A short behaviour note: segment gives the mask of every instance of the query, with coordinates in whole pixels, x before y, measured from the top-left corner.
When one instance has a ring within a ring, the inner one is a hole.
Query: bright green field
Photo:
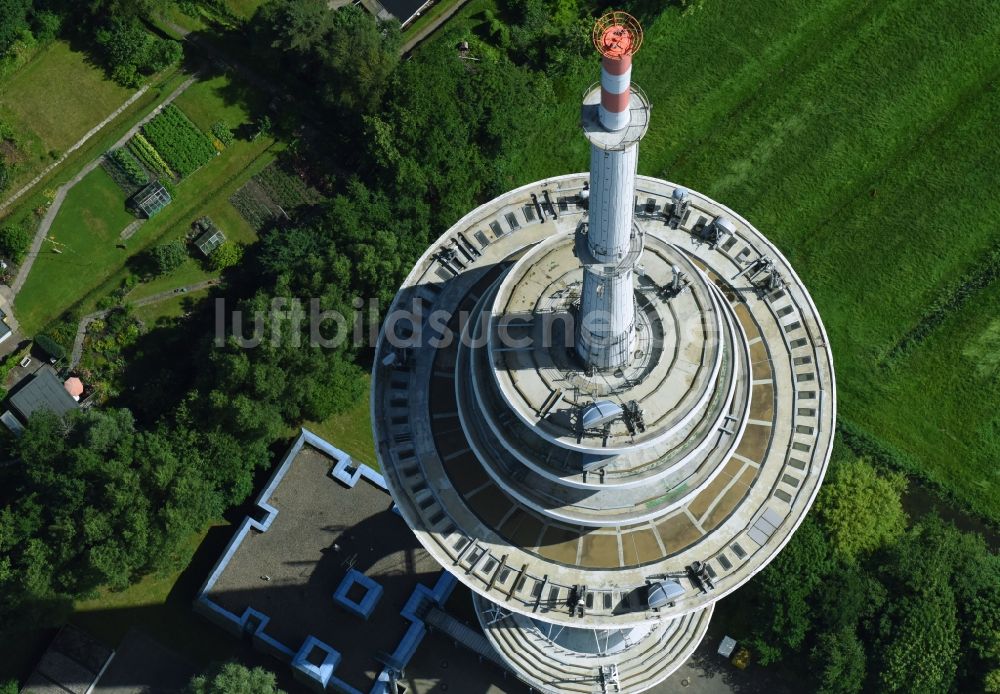
[[[98,168],[89,174],[70,191],[51,228],[48,236],[22,290],[16,297],[17,316],[30,335],[43,325],[45,317],[53,318],[106,276],[107,268],[124,264],[128,253],[117,246],[120,232],[135,219],[125,208],[125,199],[121,190],[102,168]]]
[[[56,41],[45,48],[23,68],[0,83],[0,117],[9,122],[18,133],[29,158],[21,164],[11,189],[15,189],[17,183],[26,181],[51,161],[50,150],[60,154],[125,102],[133,92],[106,79],[104,72],[82,53],[72,51],[66,42]]]
[[[919,473],[954,494],[965,505],[994,520],[1000,519],[995,412],[1000,405],[997,381],[980,383],[974,398],[962,383],[961,361],[946,360],[971,334],[971,326],[997,316],[996,306],[978,294],[958,317],[939,326],[925,344],[890,372],[881,360],[925,315],[929,303],[978,264],[983,251],[1000,242],[1000,196],[995,193],[1000,164],[1000,5],[990,0],[887,0],[883,2],[772,0],[742,4],[708,0],[700,10],[684,15],[674,8],[644,23],[645,40],[635,61],[634,78],[654,102],[652,126],[640,149],[640,173],[666,178],[701,191],[740,212],[780,246],[808,286],[824,318],[835,351],[840,417],[918,462]],[[559,103],[547,112],[539,109],[536,141],[524,147],[513,185],[587,167],[586,141],[578,132],[578,100],[584,88],[598,78],[596,59],[554,83]],[[477,25],[486,0],[462,9],[452,27]],[[435,40],[452,41],[456,35],[447,33]]]

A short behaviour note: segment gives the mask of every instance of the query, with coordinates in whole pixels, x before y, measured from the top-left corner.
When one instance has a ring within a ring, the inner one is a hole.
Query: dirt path
[[[141,307],[157,303],[176,296],[205,289],[220,284],[220,279],[210,279],[157,293],[128,303],[130,307]],[[86,336],[87,329],[94,320],[103,319],[112,309],[106,309],[86,315],[81,320],[74,341],[68,368],[74,368],[79,362],[82,357],[83,344]]]
[[[104,158],[103,153],[82,168],[72,179],[57,189],[56,194],[44,217],[36,233],[27,256],[10,288],[8,300],[12,307],[17,294],[23,286],[53,222],[69,191],[85,177],[100,165]],[[161,112],[163,108],[174,100],[196,81],[196,77],[191,77],[184,82],[150,112],[125,133],[110,149],[114,149],[122,146],[138,132],[141,127]]]

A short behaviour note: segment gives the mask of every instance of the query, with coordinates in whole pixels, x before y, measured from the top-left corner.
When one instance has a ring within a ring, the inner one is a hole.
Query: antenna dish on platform
[[[612,11],[602,16],[596,21],[592,35],[594,45],[602,56],[613,59],[621,59],[634,54],[638,51],[643,39],[643,31],[638,21],[627,13],[620,11]]]

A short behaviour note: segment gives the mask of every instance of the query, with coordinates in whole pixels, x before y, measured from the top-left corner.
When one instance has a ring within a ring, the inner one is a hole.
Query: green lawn
[[[226,0],[226,4],[233,13],[246,19],[251,18],[259,7],[264,4],[264,0]]]
[[[304,426],[358,460],[376,469],[380,469],[376,456],[370,414],[369,399],[367,389],[365,395],[353,406],[345,412],[331,417],[322,422],[306,422]]]
[[[120,233],[134,218],[125,208],[125,198],[121,190],[102,168],[97,168],[70,191],[52,226],[49,234],[21,292],[16,297],[16,314],[26,332],[33,335],[49,320],[55,317],[104,280],[108,268],[123,265],[128,252],[118,247]]]
[[[197,82],[181,95],[175,102],[196,125],[210,135],[213,124],[224,119],[233,129],[251,120],[244,100],[255,97],[237,83],[235,85],[227,76],[223,75]]]
[[[838,378],[840,417],[920,462],[920,474],[944,487],[970,508],[995,521],[1000,519],[1000,496],[996,483],[996,438],[985,435],[1000,398],[995,384],[973,400],[926,351],[965,340],[958,319],[939,325],[924,347],[898,367],[912,370],[905,379],[883,363],[886,355],[929,312],[929,305],[980,263],[983,252],[1000,242],[1000,197],[994,193],[1000,158],[1000,93],[995,87],[1000,70],[1000,5],[992,1],[890,0],[879,2],[769,0],[755,3],[710,2],[686,15],[675,7],[644,23],[645,37],[632,74],[654,103],[651,127],[640,148],[639,173],[666,178],[704,192],[741,213],[780,246],[812,292],[830,332]],[[510,186],[587,167],[587,145],[578,128],[580,93],[598,77],[594,61],[580,61],[553,83],[558,102],[551,108],[535,106],[539,127],[519,152]],[[476,30],[491,2],[473,0],[435,41],[451,42]],[[978,296],[962,311],[985,322],[992,315]],[[939,406],[914,417],[931,394]]]
[[[16,189],[18,183],[26,182],[53,160],[50,151],[60,155],[92,128],[125,102],[134,91],[120,86],[106,78],[103,69],[96,67],[86,55],[72,50],[66,42],[56,41],[45,48],[24,67],[0,83],[0,117],[10,123],[21,137],[28,159],[22,162],[9,189]]]
[[[147,305],[133,308],[134,315],[146,325],[147,329],[153,327],[162,320],[168,321],[184,314],[192,304],[201,300],[207,295],[209,290],[205,289],[176,295],[162,301]]]

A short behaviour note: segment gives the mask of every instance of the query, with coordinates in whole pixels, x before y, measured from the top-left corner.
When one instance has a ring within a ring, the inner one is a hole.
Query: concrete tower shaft
[[[596,119],[588,119],[587,112],[591,94],[584,97],[583,129],[591,143],[589,217],[586,242],[590,257],[583,257],[584,273],[576,348],[578,355],[589,367],[602,370],[622,367],[630,362],[635,342],[635,305],[633,291],[633,268],[641,252],[641,239],[636,239],[633,231],[635,188],[639,143],[648,123],[649,102],[631,86],[632,57],[642,42],[642,29],[633,17],[621,12],[612,12],[598,20],[593,31],[594,45],[602,56],[600,95]]]
[[[590,177],[588,247],[595,260],[604,263],[617,263],[628,253],[634,213],[635,185],[639,147],[633,145],[623,150],[604,150],[592,144],[590,156]]]

